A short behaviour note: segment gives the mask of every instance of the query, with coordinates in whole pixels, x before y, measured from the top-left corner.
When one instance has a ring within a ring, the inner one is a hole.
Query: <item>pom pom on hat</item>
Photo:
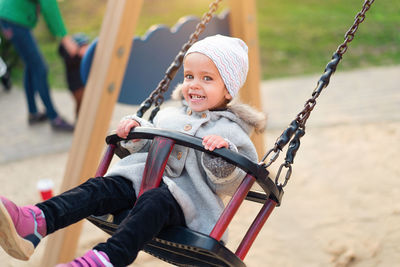
[[[205,38],[195,43],[190,47],[185,56],[191,53],[197,52],[205,55],[213,61],[217,68],[229,93],[232,97],[236,96],[239,90],[243,85],[245,83],[248,71],[248,47],[241,39],[237,38],[220,35],[213,35]]]

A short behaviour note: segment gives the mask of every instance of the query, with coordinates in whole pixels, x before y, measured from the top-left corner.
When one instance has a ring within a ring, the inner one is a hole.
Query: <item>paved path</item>
[[[345,72],[340,72],[340,68],[332,77],[329,86],[322,92],[312,113],[307,123],[308,127],[323,126],[331,126],[337,124],[346,124],[372,122],[400,121],[400,66],[392,66],[390,67],[381,67],[364,69]],[[266,81],[262,83],[262,90],[265,110],[269,113],[269,128],[275,129],[287,126],[303,108],[306,100],[310,98],[312,92],[316,85],[320,75],[312,75],[303,77]]]
[[[54,132],[49,123],[45,123],[33,126],[29,126],[27,122],[27,110],[24,93],[20,88],[13,88],[10,92],[6,92],[0,89],[0,164],[46,154],[68,151],[72,142],[73,134],[69,133]],[[70,122],[74,122],[74,102],[69,92],[65,90],[52,90],[53,101],[60,114]],[[124,115],[134,111],[134,106],[118,105],[113,120],[113,125]],[[41,104],[39,99],[37,104]]]
[[[385,121],[400,121],[400,66],[390,66],[343,72],[338,71],[331,79],[331,84],[322,93],[314,110],[308,122],[308,127],[322,127],[337,124],[344,124]],[[53,132],[48,124],[33,126],[28,126],[26,106],[23,91],[15,88],[8,93],[0,89],[0,164],[31,157],[45,154],[68,151],[74,135],[70,134]],[[295,117],[311,94],[320,75],[298,77],[266,81],[262,82],[262,94],[264,109],[269,114],[269,130],[275,130],[284,129]],[[68,91],[60,90],[53,90],[52,94],[56,106],[62,115],[66,116],[69,121],[73,121],[73,101]],[[118,104],[115,109],[112,122],[110,128],[114,127],[119,118],[126,114],[135,112],[135,107],[130,107]]]

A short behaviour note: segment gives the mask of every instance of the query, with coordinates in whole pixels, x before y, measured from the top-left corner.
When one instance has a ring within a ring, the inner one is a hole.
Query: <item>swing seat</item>
[[[246,171],[246,176],[222,214],[209,236],[181,226],[169,227],[164,229],[143,248],[144,251],[160,259],[178,266],[246,266],[243,260],[255,238],[274,208],[280,204],[283,192],[268,176],[268,171],[261,165],[253,162],[243,155],[224,148],[209,151],[204,149],[200,138],[176,131],[155,128],[135,127],[130,133],[126,139],[153,139],[148,154],[139,196],[147,190],[159,186],[169,154],[175,144],[181,145],[218,156]],[[262,208],[247,232],[235,253],[229,250],[220,240],[237,210],[244,199],[250,200],[263,204]],[[128,153],[118,145],[122,139],[115,134],[106,137],[107,150],[99,166],[96,176],[102,176],[106,172],[114,154],[124,158]],[[124,211],[119,214],[97,217],[91,216],[88,220],[111,236],[118,227],[119,223],[125,218],[129,211]],[[261,188],[262,192],[250,190],[255,181]]]

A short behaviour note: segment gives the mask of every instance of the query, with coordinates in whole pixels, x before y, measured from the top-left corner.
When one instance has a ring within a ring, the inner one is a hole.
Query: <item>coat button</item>
[[[204,118],[208,117],[207,116],[207,114],[206,113],[202,113],[201,117]]]
[[[188,115],[192,115],[192,110],[188,109],[187,112]]]
[[[182,157],[183,152],[182,154],[182,152],[178,152],[177,154],[177,158],[179,161]]]
[[[192,128],[193,127],[189,124],[188,124],[184,126],[184,130],[187,131],[191,130]]]

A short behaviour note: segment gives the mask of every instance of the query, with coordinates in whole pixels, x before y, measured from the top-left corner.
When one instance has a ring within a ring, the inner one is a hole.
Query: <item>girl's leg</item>
[[[74,188],[37,205],[36,206],[42,210],[46,219],[47,235],[57,230],[77,222],[91,215],[101,216],[108,213],[112,213],[132,208],[136,200],[135,192],[130,181],[122,177],[99,177],[92,178],[79,186]]]
[[[4,197],[0,197],[0,245],[7,253],[16,258],[26,260],[31,256],[42,237],[56,230],[76,222],[92,214],[99,215],[116,212],[122,209],[128,209],[132,207],[136,199],[134,190],[130,181],[120,177],[92,178],[83,184],[49,200],[38,204],[35,206],[19,206]]]
[[[144,193],[138,200],[136,204],[127,217],[120,225],[116,232],[108,239],[106,243],[101,243],[93,249],[105,252],[114,266],[126,266],[133,262],[137,256],[138,252],[143,249],[144,245],[160,232],[165,226],[176,225],[185,225],[184,215],[180,207],[166,186],[162,185],[161,187],[150,190]]]

